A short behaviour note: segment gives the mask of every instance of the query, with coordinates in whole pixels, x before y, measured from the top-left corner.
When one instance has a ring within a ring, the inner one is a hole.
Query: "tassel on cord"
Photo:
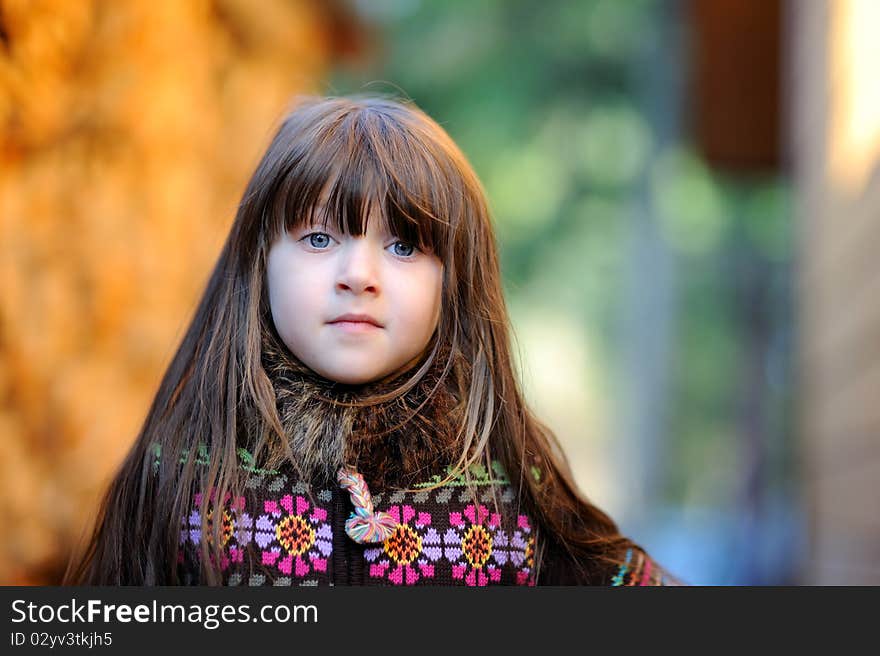
[[[385,512],[375,512],[369,490],[363,477],[360,473],[341,468],[336,475],[341,488],[348,490],[353,505],[355,509],[345,524],[346,533],[357,543],[379,543],[383,542],[392,535],[398,524],[391,515]]]

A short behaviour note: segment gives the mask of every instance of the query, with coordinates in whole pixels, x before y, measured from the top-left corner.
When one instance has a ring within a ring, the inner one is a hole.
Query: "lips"
[[[339,316],[329,322],[330,324],[343,323],[359,324],[360,323],[372,325],[379,328],[384,327],[376,319],[369,315],[365,314],[352,313],[348,313]]]

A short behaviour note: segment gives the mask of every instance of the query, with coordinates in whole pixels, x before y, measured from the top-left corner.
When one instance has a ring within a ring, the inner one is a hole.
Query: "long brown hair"
[[[297,97],[248,183],[229,234],[193,318],[164,377],[134,445],[105,494],[89,541],[69,566],[64,582],[83,584],[176,584],[181,522],[196,490],[211,490],[221,499],[242,489],[243,482],[237,459],[238,449],[246,444],[254,454],[282,455],[296,467],[277,414],[273,386],[261,364],[261,336],[269,319],[265,278],[267,251],[279,233],[315,216],[320,202],[324,202],[323,221],[334,221],[339,230],[360,236],[373,205],[399,238],[437,255],[445,266],[439,326],[422,365],[413,370],[397,394],[414,386],[439,357],[449,357],[444,370],[467,405],[458,431],[461,455],[449,476],[466,475],[473,465],[499,461],[534,517],[547,546],[536,558],[539,567],[546,552],[563,559],[572,581],[602,584],[627,550],[640,548],[620,534],[613,521],[580,494],[555,436],[528,409],[511,358],[509,318],[503,294],[494,232],[483,187],[460,149],[434,120],[409,102],[374,96]],[[209,562],[219,562],[219,521],[211,523],[215,538],[200,541]],[[211,454],[207,466],[196,467],[200,446]],[[467,377],[455,371],[455,361],[470,364]],[[206,582],[214,585],[221,580],[218,572],[208,572]],[[256,425],[266,427],[253,436],[243,428]],[[208,512],[206,498],[200,512]]]

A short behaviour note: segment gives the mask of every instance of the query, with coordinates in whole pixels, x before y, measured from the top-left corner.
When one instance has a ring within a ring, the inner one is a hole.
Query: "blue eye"
[[[393,247],[395,254],[401,257],[410,257],[414,253],[415,247],[402,241],[398,241],[393,244]],[[405,252],[399,252],[397,247],[402,244]]]
[[[330,245],[330,236],[325,233],[315,232],[316,233],[311,233],[305,237],[309,240],[309,245],[314,248],[319,249],[323,249]]]

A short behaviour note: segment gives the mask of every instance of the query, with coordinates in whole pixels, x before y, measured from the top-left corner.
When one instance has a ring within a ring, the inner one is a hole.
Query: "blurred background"
[[[496,223],[520,369],[530,403],[561,439],[584,493],[619,522],[620,528],[686,582],[699,585],[880,584],[880,402],[880,260],[874,240],[880,238],[880,38],[880,4],[872,0],[554,0],[550,1],[350,0],[142,0],[69,2],[0,0],[0,526],[0,584],[56,584],[114,469],[132,443],[224,241],[245,184],[293,94],[371,92],[409,96],[440,123],[465,152],[485,184]]]

